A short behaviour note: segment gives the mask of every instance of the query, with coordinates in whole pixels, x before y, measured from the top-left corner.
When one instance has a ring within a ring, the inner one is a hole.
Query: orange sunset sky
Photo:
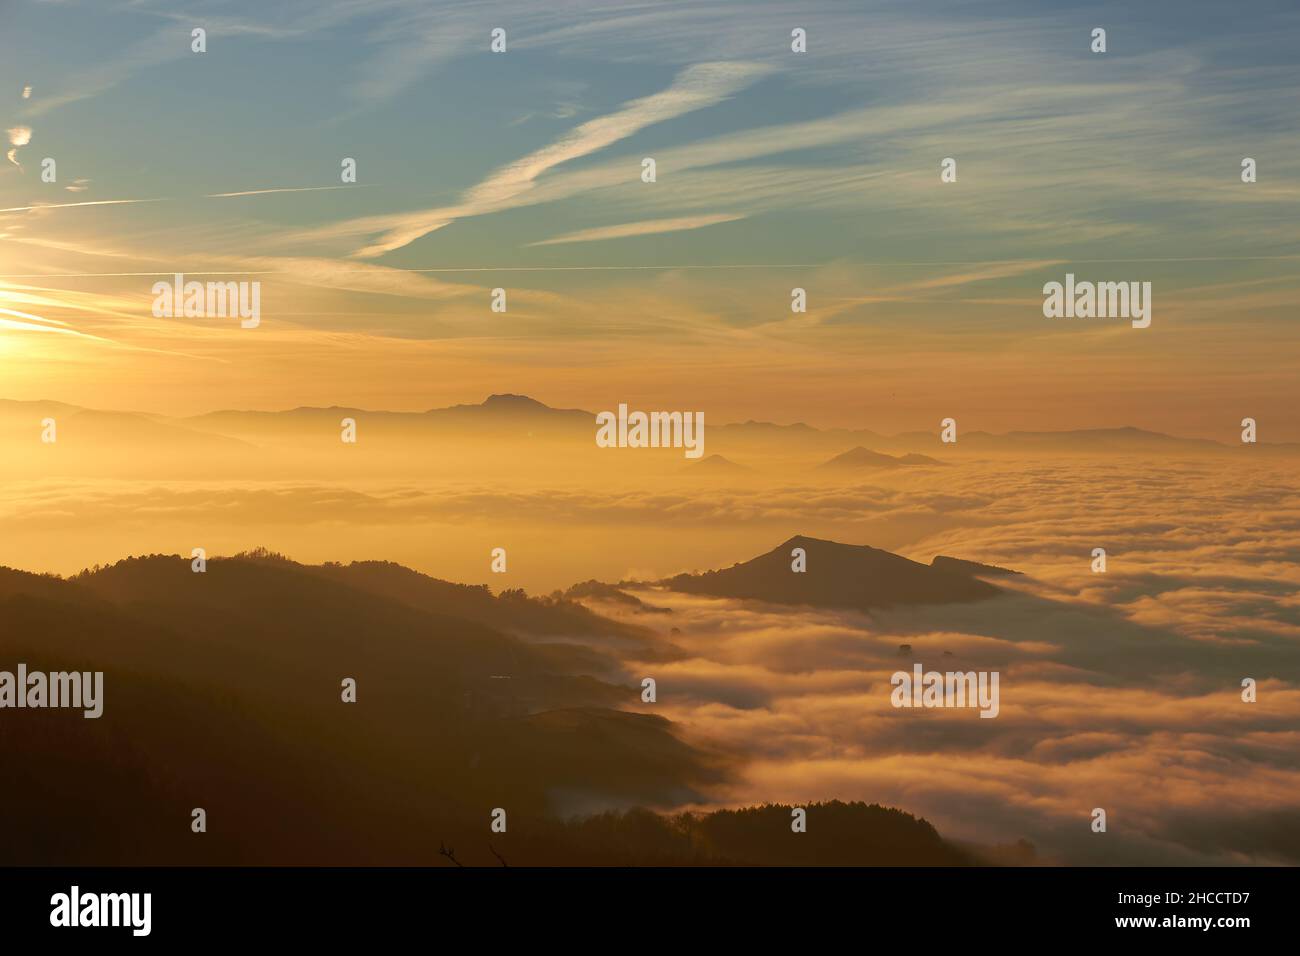
[[[516,391],[562,407],[648,406],[702,409],[713,423],[751,418],[897,431],[934,428],[948,414],[990,431],[1131,425],[1231,441],[1243,416],[1257,418],[1263,442],[1297,440],[1295,335],[1300,174],[1293,134],[1297,87],[1277,23],[1262,17],[1224,28],[1204,12],[1152,30],[1153,11],[1109,10],[1113,48],[1103,57],[1061,37],[1083,29],[1070,9],[1019,5],[925,21],[906,3],[847,11],[819,3],[798,10],[812,48],[792,54],[788,9],[757,4],[741,30],[715,6],[631,5],[593,14],[570,5],[396,6],[374,23],[347,3],[252,9],[209,17],[207,52],[191,53],[189,25],[149,5],[111,19],[92,9],[18,4],[0,11],[0,29],[36,38],[0,63],[0,106],[10,146],[0,178],[0,397],[178,414],[319,404],[419,410]],[[262,324],[247,331],[228,319],[155,318],[151,285],[173,275],[262,282]],[[1152,282],[1153,324],[1144,330],[1115,319],[1044,319],[1042,286],[1070,272],[1081,280]],[[507,54],[488,53],[486,36],[497,20],[510,24]],[[507,312],[490,311],[491,289],[508,291]],[[1259,164],[1257,182],[1241,182],[1243,156]],[[939,181],[944,157],[957,159],[957,181]],[[790,311],[793,288],[807,290],[807,312]],[[356,183],[340,181],[345,158],[356,160]],[[656,181],[641,181],[645,157],[657,160]],[[57,180],[42,181],[44,159],[57,161]]]

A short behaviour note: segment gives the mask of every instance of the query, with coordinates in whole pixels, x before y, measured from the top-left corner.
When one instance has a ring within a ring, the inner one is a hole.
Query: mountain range
[[[0,568],[0,667],[104,672],[104,716],[86,721],[78,711],[4,710],[0,757],[13,779],[6,810],[22,822],[0,845],[3,864],[407,864],[436,862],[444,842],[458,848],[458,859],[492,865],[498,853],[515,863],[792,863],[961,864],[974,858],[907,813],[863,804],[811,804],[829,820],[816,839],[790,842],[788,806],[670,817],[634,806],[667,807],[693,802],[730,775],[735,756],[694,743],[639,698],[639,673],[626,670],[622,653],[631,647],[637,660],[674,657],[670,636],[598,615],[574,598],[616,593],[594,581],[545,598],[441,581],[389,562],[308,565],[261,550],[209,560],[201,573],[179,555],[135,556],[65,578]],[[970,575],[936,570],[878,550],[797,536],[766,556],[703,579],[715,590],[741,594],[762,584],[771,600],[853,601],[890,590],[905,600],[975,600],[998,592]],[[807,547],[813,575],[779,574],[787,546]],[[509,832],[489,834],[489,811],[508,808]],[[829,581],[825,587],[780,591],[777,581]],[[189,828],[195,806],[206,812],[207,833]],[[343,702],[343,679],[356,681],[356,702]],[[855,599],[863,574],[875,576]]]
[[[0,441],[29,441],[39,434],[41,420],[50,416],[59,422],[60,440],[116,444],[125,449],[148,444],[226,452],[248,445],[263,446],[289,440],[337,443],[340,420],[353,417],[362,427],[367,440],[377,441],[405,436],[440,433],[462,439],[522,438],[560,440],[592,444],[594,413],[582,410],[553,408],[532,398],[513,394],[493,394],[479,404],[463,404],[417,412],[380,411],[341,406],[296,408],[280,411],[219,411],[188,417],[88,409],[57,402],[0,400]],[[819,429],[803,423],[783,425],[753,421],[708,426],[709,441],[728,454],[758,446],[822,449],[852,447],[840,456],[846,464],[886,463],[882,452],[942,451],[945,455],[969,452],[1071,454],[1207,453],[1231,451],[1236,432],[1226,425],[1223,442],[1178,437],[1133,427],[994,434],[977,430],[961,432],[957,443],[943,446],[935,432],[908,432],[887,436],[869,430]],[[1300,451],[1300,443],[1259,443],[1251,452]],[[918,456],[910,461],[905,453],[901,464],[931,464]]]

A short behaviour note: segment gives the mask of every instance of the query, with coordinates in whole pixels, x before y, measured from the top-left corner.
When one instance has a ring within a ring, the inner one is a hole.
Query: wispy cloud
[[[17,157],[18,149],[30,143],[32,135],[32,128],[25,126],[16,126],[5,130],[11,147],[5,155],[10,163],[21,170],[23,168]]]
[[[457,205],[396,214],[359,218],[308,232],[316,237],[347,237],[379,234],[377,239],[353,254],[361,258],[375,257],[402,247],[459,219],[500,211],[520,202],[543,174],[556,167],[604,149],[645,128],[717,104],[757,81],[769,68],[750,63],[709,63],[688,67],[667,90],[628,102],[616,112],[585,122],[560,139],[505,166],[466,192]]]
[[[222,193],[208,194],[203,198],[228,198],[283,193],[289,193],[374,187],[379,184],[348,184],[344,185],[315,186],[303,187],[280,187]]]
[[[745,218],[742,214],[716,214],[710,215],[641,221],[581,230],[529,244],[535,246],[597,241],[697,229],[717,224],[736,221]]]
[[[138,40],[115,58],[93,66],[68,78],[62,91],[30,101],[24,113],[28,116],[39,116],[69,104],[98,95],[118,85],[142,68],[167,62],[191,54],[187,36],[175,27],[161,30]]]
[[[78,331],[62,321],[49,319],[32,314],[0,307],[0,328],[18,331],[51,333],[74,336],[79,338],[112,344],[111,340]]]
[[[122,205],[126,204],[168,202],[174,201],[174,197],[87,201],[67,203],[44,203],[0,209],[0,213],[58,209],[105,205]],[[380,184],[350,184],[336,186],[282,187],[210,194],[204,194],[201,198],[228,198],[341,189],[358,189],[372,187]],[[86,189],[90,179],[77,179],[66,189],[76,192]]]
[[[162,202],[169,201],[165,198],[152,198],[150,199],[131,199],[87,201],[68,203],[46,203],[0,209],[0,212],[23,212],[39,210],[111,205],[124,205],[129,204]]]

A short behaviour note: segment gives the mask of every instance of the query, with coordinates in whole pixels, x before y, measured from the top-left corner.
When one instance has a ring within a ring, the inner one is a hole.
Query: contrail
[[[56,209],[88,206],[141,203],[175,201],[175,197],[161,197],[159,198],[107,200],[54,204],[53,203],[4,208],[0,212],[21,212],[45,209]],[[198,198],[224,198],[278,193],[342,189],[372,188],[381,184],[354,184],[350,185],[303,187],[283,187],[215,194],[206,194]]]
[[[623,271],[736,270],[758,269],[822,268],[834,265],[847,266],[904,266],[911,267],[1010,264],[1042,262],[1044,267],[1066,263],[1124,263],[1274,261],[1292,261],[1300,258],[1299,253],[1268,256],[1236,256],[1111,258],[1077,259],[1066,257],[1037,257],[1009,259],[897,261],[893,260],[843,261],[816,263],[774,263],[705,265],[695,264],[565,266],[506,266],[409,269],[388,267],[391,271],[417,274],[438,273]],[[287,270],[240,270],[206,271],[187,269],[168,269],[147,272],[0,274],[3,279],[134,277],[165,276],[180,272],[189,275],[276,275],[294,274]],[[366,270],[342,270],[342,274],[371,274]]]
[[[170,201],[166,198],[155,198],[153,199],[133,199],[86,201],[73,203],[33,205],[0,209],[0,212],[13,212],[30,211],[42,209],[54,209],[87,206],[142,203]]]
[[[282,187],[204,195],[204,198],[225,198],[280,193],[289,193],[294,192],[345,189],[370,188],[380,184],[356,184],[302,187]]]
[[[387,268],[394,272],[417,273],[455,273],[523,271],[527,272],[615,270],[677,270],[684,269],[705,270],[787,268],[818,268],[826,264],[813,263],[797,264],[782,264],[765,263],[761,264],[691,265],[665,265],[520,267],[515,266],[415,269]],[[0,279],[136,277],[167,276],[180,272],[188,276],[239,275],[295,275],[291,270],[265,270],[203,271],[187,269],[168,269],[159,271],[106,273],[51,273],[29,274],[0,274]],[[340,274],[373,275],[369,270],[341,270]]]
[[[79,337],[112,344],[118,344],[111,340],[70,328],[67,323],[11,309],[0,307],[0,315],[13,316],[19,320],[0,318],[0,327],[26,331],[51,332]]]
[[[169,276],[179,272],[185,275],[272,275],[285,274],[283,270],[271,271],[198,271],[183,269],[170,269],[165,271],[100,273],[72,273],[8,274],[0,275],[4,279],[69,278],[140,277]]]

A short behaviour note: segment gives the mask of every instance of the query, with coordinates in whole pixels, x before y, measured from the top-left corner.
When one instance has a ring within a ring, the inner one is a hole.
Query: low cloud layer
[[[948,835],[990,845],[1029,839],[1044,861],[1100,864],[1300,861],[1293,838],[1260,825],[1266,819],[1293,827],[1300,813],[1300,686],[1275,674],[1294,674],[1295,643],[1284,656],[1265,643],[1209,644],[1190,633],[1148,628],[1119,610],[1017,595],[965,607],[873,614],[764,607],[650,591],[640,596],[673,609],[674,641],[689,657],[669,664],[646,662],[630,669],[657,677],[660,711],[703,740],[748,758],[737,782],[713,794],[719,805],[825,798],[877,800],[923,814]],[[980,719],[974,709],[910,710],[890,706],[890,674],[915,662],[936,670],[998,670],[1002,711],[995,720]],[[1240,700],[1240,676],[1259,679],[1259,702],[1247,705]],[[1109,832],[1090,832],[1094,807],[1107,809]]]

